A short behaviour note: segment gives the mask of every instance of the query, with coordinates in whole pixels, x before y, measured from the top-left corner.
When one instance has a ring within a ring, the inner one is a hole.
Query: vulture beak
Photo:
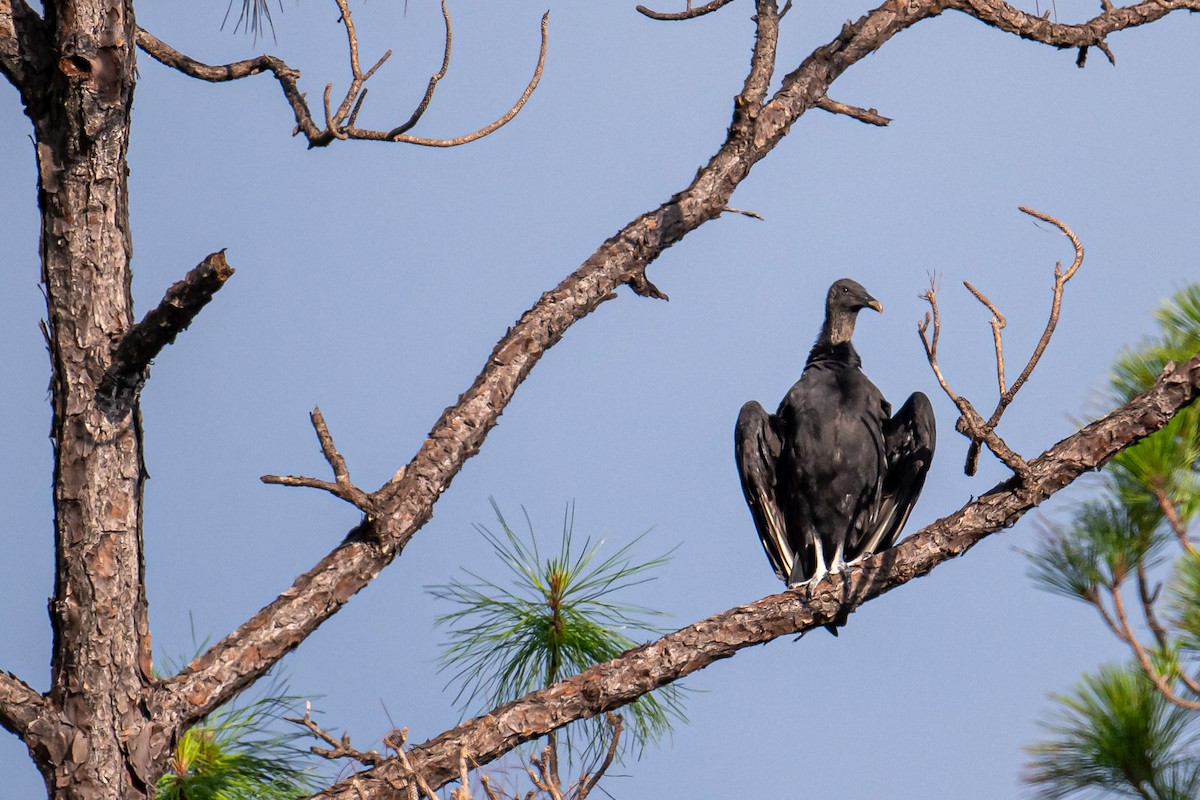
[[[871,308],[880,313],[883,313],[883,307],[881,303],[877,300],[873,298],[870,298],[866,305],[866,306]]]

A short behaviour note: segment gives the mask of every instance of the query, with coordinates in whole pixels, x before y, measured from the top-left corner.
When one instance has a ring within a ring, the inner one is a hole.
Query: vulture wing
[[[735,429],[735,460],[744,494],[764,549],[777,576],[786,582],[792,570],[795,555],[788,543],[786,524],[776,499],[777,465],[781,450],[781,443],[776,428],[776,418],[768,414],[757,401],[749,401],[741,408]]]
[[[913,393],[897,413],[884,422],[883,429],[886,453],[886,466],[873,533],[853,558],[862,558],[889,548],[895,544],[923,487],[936,445],[936,432],[934,415],[930,402],[924,393]]]

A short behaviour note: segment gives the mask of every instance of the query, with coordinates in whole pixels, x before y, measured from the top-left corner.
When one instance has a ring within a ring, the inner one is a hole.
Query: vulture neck
[[[832,346],[850,344],[854,331],[857,312],[835,311],[827,314],[817,341],[817,346]]]
[[[838,364],[853,367],[861,366],[861,360],[851,341],[856,319],[856,313],[835,312],[827,316],[817,340],[811,350],[806,365],[823,364]]]

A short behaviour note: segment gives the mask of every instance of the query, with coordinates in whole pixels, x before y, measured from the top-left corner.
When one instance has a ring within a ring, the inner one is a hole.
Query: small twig
[[[936,279],[931,275],[929,289],[919,296],[930,304],[931,310],[922,322],[918,323],[918,332],[926,352],[928,362],[940,386],[961,412],[955,428],[970,439],[972,448],[977,448],[979,442],[987,443],[988,448],[1020,478],[1025,481],[1030,473],[1028,463],[1010,448],[989,424],[985,423],[970,401],[953,391],[941,370],[937,358],[937,347],[941,329],[940,314],[936,298]],[[928,335],[932,320],[932,336]],[[968,468],[972,462],[968,459]]]
[[[394,750],[404,772],[409,781],[410,788],[415,784],[417,789],[430,800],[438,800],[436,793],[422,775],[413,768],[406,752],[403,748],[408,732],[408,728],[403,728],[386,738],[385,743]]]
[[[586,773],[581,776],[575,800],[585,800],[604,775],[615,759],[618,750],[620,737],[622,731],[623,719],[620,715],[610,712],[606,712],[606,719],[612,729],[612,737],[602,763],[590,777]]]
[[[658,12],[641,5],[635,7],[638,12],[652,19],[663,21],[676,21],[693,19],[716,11],[731,2],[733,0],[713,0],[705,5],[693,8],[690,0],[688,1],[686,10],[681,12]]]
[[[341,499],[352,504],[369,516],[376,514],[376,504],[373,496],[354,485],[350,479],[349,471],[344,458],[337,449],[319,407],[315,407],[309,416],[320,444],[323,455],[333,472],[335,480],[331,482],[304,476],[294,476],[264,475],[260,479],[263,483],[295,487],[313,488],[328,492]]]
[[[541,22],[541,45],[538,59],[533,76],[522,94],[511,108],[503,115],[492,123],[464,136],[448,139],[434,139],[418,137],[412,137],[402,133],[398,134],[391,132],[380,134],[374,131],[359,131],[356,138],[385,140],[434,147],[452,147],[475,141],[494,132],[512,120],[521,110],[539,83],[543,73],[548,43],[548,22],[549,10],[543,16]]]
[[[956,393],[952,391],[940,368],[937,358],[937,350],[941,331],[940,314],[937,299],[936,276],[930,273],[929,280],[929,288],[918,297],[928,302],[931,308],[931,312],[927,312],[923,321],[918,323],[918,332],[927,355],[927,359],[941,388],[956,405],[960,406],[960,399]],[[930,327],[932,321],[932,335],[927,335]]]
[[[388,138],[392,138],[406,132],[416,125],[431,103],[437,84],[444,78],[447,73],[450,62],[453,35],[451,18],[446,0],[442,0],[441,5],[445,29],[443,62],[438,72],[431,76],[425,94],[407,122],[389,131]]]
[[[1063,272],[1061,262],[1055,264],[1055,282],[1050,313],[1046,326],[1023,370],[1011,386],[1006,387],[1005,366],[1001,330],[1006,326],[1006,321],[995,305],[969,282],[963,281],[966,287],[993,315],[991,321],[996,356],[999,397],[996,407],[985,423],[965,410],[969,403],[951,392],[936,362],[936,341],[940,326],[933,287],[921,297],[929,302],[933,311],[934,336],[932,342],[927,340],[926,331],[929,325],[929,314],[918,327],[928,358],[940,385],[962,412],[957,429],[971,438],[964,469],[967,475],[975,475],[982,445],[986,444],[991,451],[1023,479],[1027,476],[1027,464],[994,433],[1003,413],[1030,376],[1043,354],[1056,327],[1059,318],[1064,287],[1082,264],[1084,250],[1077,236],[1061,221],[1044,213],[1020,206],[1020,211],[1055,225],[1069,238],[1075,250],[1075,258],[1070,268]]]
[[[968,281],[963,281],[965,287],[984,305],[993,313],[990,322],[993,334],[997,368],[998,392],[1001,396],[1006,392],[1004,361],[1002,338],[1002,331],[1006,326],[1006,320],[993,303]]]
[[[486,774],[480,776],[480,782],[488,799],[489,800],[502,800],[496,793],[491,786],[491,782],[488,776]]]
[[[340,738],[336,738],[315,723],[311,716],[311,702],[306,701],[304,718],[284,717],[284,720],[304,727],[315,737],[329,744],[330,748],[323,748],[314,746],[310,748],[311,752],[329,760],[348,758],[369,767],[377,766],[385,760],[377,751],[362,752],[351,746],[349,733],[343,734]]]
[[[1106,626],[1119,640],[1128,643],[1125,634],[1119,627],[1113,617],[1108,611],[1101,600],[1098,594],[1094,594],[1085,598],[1096,608]]]
[[[1176,706],[1191,711],[1200,711],[1200,702],[1187,700],[1178,696],[1171,686],[1167,677],[1159,674],[1154,668],[1148,654],[1132,630],[1125,612],[1124,604],[1119,586],[1114,585],[1110,588],[1120,629],[1125,633],[1122,637],[1130,646],[1143,672],[1166,700]]]
[[[722,209],[722,213],[733,213],[753,218],[761,221],[765,219],[758,213],[753,211],[751,211],[738,209],[727,206]]]
[[[563,794],[557,773],[552,767],[553,755],[553,747],[547,746],[542,752],[540,757],[531,757],[530,762],[537,770],[536,774],[532,768],[527,767],[526,771],[532,783],[552,800],[564,800]]]
[[[1145,564],[1139,559],[1136,570],[1138,593],[1146,623],[1152,633],[1159,648],[1166,649],[1168,640],[1166,631],[1159,620],[1154,605],[1158,593],[1158,589],[1151,591],[1145,569]]]
[[[1194,551],[1194,546],[1189,538],[1187,526],[1181,518],[1175,504],[1167,494],[1163,487],[1157,485],[1152,487],[1152,492],[1170,527],[1184,551],[1190,553]]]
[[[892,120],[880,114],[873,108],[866,109],[839,102],[823,95],[816,103],[816,107],[828,112],[847,116],[867,124],[884,127],[888,125]]]
[[[171,286],[158,306],[146,314],[142,320],[127,331],[116,346],[112,362],[97,388],[97,401],[106,409],[115,412],[128,407],[145,382],[150,362],[188,326],[234,272],[226,260],[223,249],[209,255],[180,281]]]

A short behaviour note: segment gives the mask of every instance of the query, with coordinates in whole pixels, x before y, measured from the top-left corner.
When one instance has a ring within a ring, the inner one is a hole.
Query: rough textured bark
[[[45,778],[49,796],[66,800],[131,800],[150,797],[170,746],[182,731],[254,682],[388,565],[431,516],[434,504],[486,436],[543,353],[624,284],[645,297],[663,297],[645,275],[648,264],[694,229],[723,213],[738,184],[811,107],[848,113],[826,96],[830,85],[845,70],[915,22],[955,9],[1006,32],[1061,48],[1106,48],[1106,35],[1155,20],[1176,9],[1200,9],[1200,0],[1150,0],[1106,11],[1083,25],[1058,25],[994,0],[888,0],[809,55],[768,98],[775,63],[778,11],[774,0],[757,0],[757,34],[752,62],[725,143],[682,192],[626,225],[558,286],[542,296],[497,345],[473,385],[443,414],[412,461],[369,499],[376,512],[273,602],[172,679],[152,681],[142,545],[143,462],[138,390],[146,357],[185,324],[179,316],[133,328],[126,158],[135,78],[133,0],[45,0],[41,16],[23,0],[0,0],[0,72],[16,87],[35,130],[41,245],[52,367],[56,576],[50,611],[54,635],[51,690],[43,697],[12,675],[0,672],[0,724],[23,739]],[[813,594],[787,593],[727,612],[437,737],[414,751],[418,767],[440,782],[461,745],[478,764],[578,717],[594,715],[749,645],[818,625],[964,551],[982,536],[1013,523],[1025,510],[1157,426],[1196,394],[1197,360],[1130,407],[1056,446],[1030,465],[1033,480],[1001,487],[849,575],[822,583]],[[326,796],[365,798],[397,796],[390,765],[371,778],[368,795],[333,786]],[[270,69],[286,88],[300,74],[275,58],[242,63],[244,75]]]
[[[50,69],[38,76],[37,92],[24,91],[36,141],[43,273],[52,364],[55,530],[57,554],[54,595],[50,608],[54,637],[50,699],[58,719],[43,718],[27,737],[53,797],[75,800],[148,797],[153,777],[145,733],[149,731],[142,695],[150,679],[150,649],[142,556],[142,434],[136,402],[117,414],[104,414],[95,395],[116,343],[132,322],[127,169],[126,159],[135,70],[134,21],[132,3],[119,0],[80,0],[46,4],[45,29],[51,46]]]
[[[1060,442],[1029,463],[1028,481],[1009,480],[884,552],[845,573],[828,577],[814,587],[800,587],[702,620],[548,688],[530,694],[414,747],[407,755],[412,766],[434,789],[458,778],[459,753],[466,751],[475,765],[487,764],[520,744],[542,736],[573,721],[614,710],[663,685],[679,679],[748,647],[841,621],[862,604],[933,570],[937,565],[961,555],[990,534],[1012,526],[1023,515],[1086,472],[1100,468],[1121,450],[1163,427],[1174,414],[1200,397],[1200,357],[1199,353],[1187,363],[1164,373],[1154,387],[1110,414]],[[392,758],[388,762],[313,796],[325,800],[389,800],[407,797],[408,771]]]

